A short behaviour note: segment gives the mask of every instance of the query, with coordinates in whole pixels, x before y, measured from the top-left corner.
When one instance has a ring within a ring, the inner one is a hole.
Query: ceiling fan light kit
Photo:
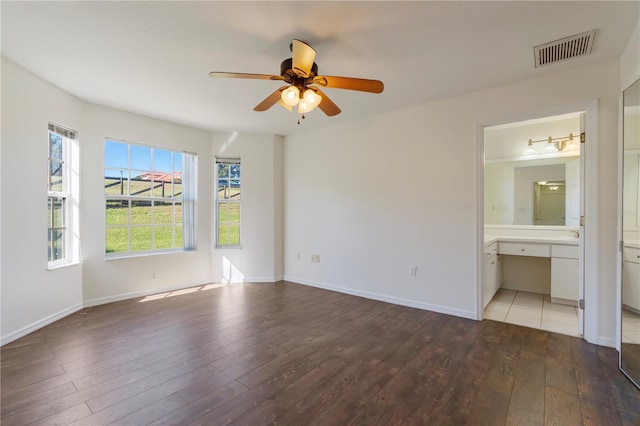
[[[294,39],[291,44],[292,58],[285,59],[281,64],[280,75],[221,72],[215,71],[208,74],[213,77],[274,80],[284,81],[290,85],[280,87],[254,108],[255,111],[265,111],[277,103],[291,112],[295,106],[302,119],[306,117],[303,115],[318,107],[328,116],[335,116],[341,112],[340,108],[332,101],[314,84],[324,87],[374,93],[381,93],[384,88],[382,81],[349,77],[327,76],[318,76],[318,67],[315,62],[316,50],[308,44],[300,40]]]
[[[291,107],[298,105],[300,93],[299,89],[295,86],[290,86],[281,92],[281,98],[283,103]]]

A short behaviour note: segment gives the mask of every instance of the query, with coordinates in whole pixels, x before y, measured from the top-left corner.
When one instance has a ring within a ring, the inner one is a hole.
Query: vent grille
[[[539,67],[590,54],[592,50],[597,31],[596,29],[579,34],[534,47],[535,67]]]

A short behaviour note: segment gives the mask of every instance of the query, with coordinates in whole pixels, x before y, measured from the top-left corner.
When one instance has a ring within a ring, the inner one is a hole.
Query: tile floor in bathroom
[[[530,327],[572,336],[581,336],[578,332],[578,320],[577,307],[562,304],[552,303],[549,295],[500,288],[486,307],[484,311],[484,318],[504,322]]]

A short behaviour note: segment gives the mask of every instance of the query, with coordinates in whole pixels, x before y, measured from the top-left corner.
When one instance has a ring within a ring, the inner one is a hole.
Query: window
[[[69,220],[70,185],[69,160],[72,140],[76,138],[76,132],[51,123],[48,123],[48,171],[47,175],[48,201],[48,261],[50,266],[67,262],[70,256],[69,241],[70,241],[68,224]]]
[[[240,158],[222,158],[216,157],[217,178],[216,187],[217,234],[216,243],[217,246],[240,246],[240,219],[241,197],[241,163]]]
[[[195,216],[196,190],[196,156],[186,153],[110,140],[105,140],[104,172],[105,210],[106,221],[105,252],[107,256],[135,255],[162,252],[192,250],[196,248]]]

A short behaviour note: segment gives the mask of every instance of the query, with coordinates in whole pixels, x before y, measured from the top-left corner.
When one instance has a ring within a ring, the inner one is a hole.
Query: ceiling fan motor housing
[[[280,74],[284,79],[287,82],[294,85],[303,87],[313,82],[313,80],[318,74],[318,65],[314,62],[312,66],[308,77],[305,78],[298,75],[293,68],[293,58],[288,58],[281,62],[281,70]]]

